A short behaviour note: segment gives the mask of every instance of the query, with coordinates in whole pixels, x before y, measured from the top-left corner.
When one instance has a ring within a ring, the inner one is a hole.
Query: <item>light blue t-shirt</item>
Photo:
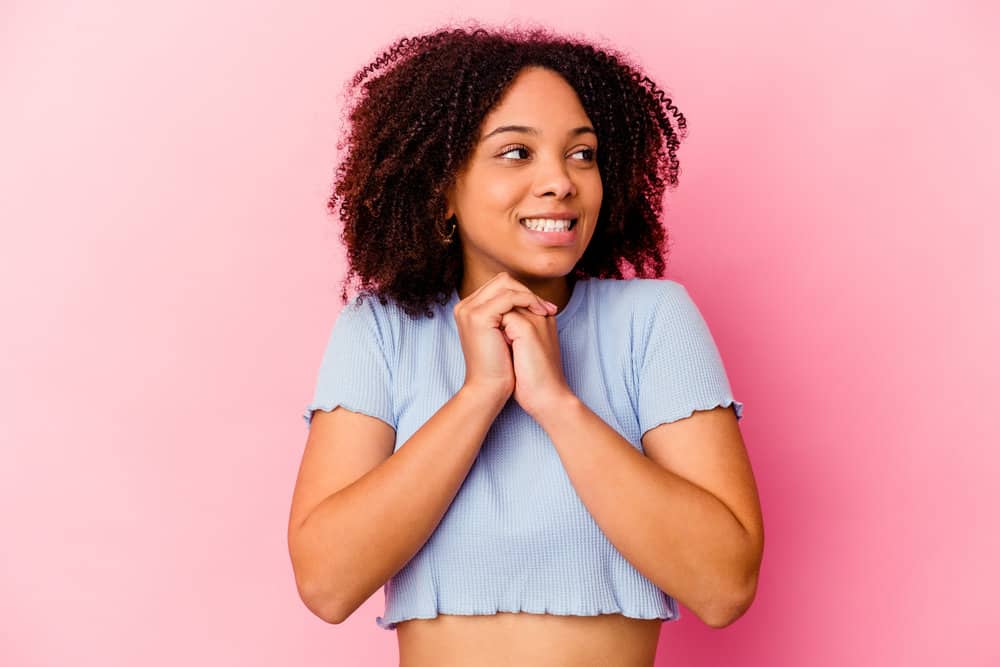
[[[504,611],[586,616],[616,612],[632,618],[674,620],[681,618],[676,601],[636,570],[609,541],[577,495],[552,442],[541,426],[511,398],[490,427],[475,461],[439,525],[421,549],[384,585],[385,611],[376,621],[380,628],[394,630],[398,621],[448,614],[481,615]],[[656,425],[690,416],[696,410],[733,406],[737,418],[742,418],[743,403],[734,400],[720,354],[707,325],[685,288],[671,279],[578,279],[566,307],[556,315],[564,373],[572,392],[642,453],[641,436]],[[369,295],[360,306],[350,299],[336,319],[321,362],[313,399],[303,415],[308,425],[314,409],[329,411],[337,405],[381,419],[396,430],[395,452],[462,387],[466,366],[452,310],[459,298],[456,290],[446,305],[431,304],[435,317],[412,319],[392,300],[385,306]]]

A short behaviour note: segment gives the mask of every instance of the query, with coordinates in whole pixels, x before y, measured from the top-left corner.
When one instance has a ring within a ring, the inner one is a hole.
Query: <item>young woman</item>
[[[340,623],[383,585],[387,609],[376,623],[397,633],[402,665],[652,665],[661,622],[679,619],[678,600],[709,625],[722,628],[744,612],[754,597],[763,548],[763,528],[756,488],[738,425],[743,406],[732,395],[719,352],[700,313],[681,284],[662,278],[666,235],[659,221],[663,188],[678,181],[676,151],[686,122],[667,97],[622,56],[537,29],[524,31],[444,30],[397,42],[354,78],[347,148],[329,208],[341,218],[350,267],[363,293],[339,313],[324,354],[313,400],[304,412],[309,432],[292,503],[288,540],[299,594],[310,610],[331,623]]]

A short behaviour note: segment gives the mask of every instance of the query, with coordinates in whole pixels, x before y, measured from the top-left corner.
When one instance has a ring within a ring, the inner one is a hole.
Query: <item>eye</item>
[[[583,148],[573,152],[571,155],[582,153],[586,154],[581,161],[588,162],[593,162],[595,158],[595,149],[587,147],[589,148]],[[529,152],[528,148],[522,145],[510,145],[512,146],[505,147],[497,157],[504,157],[511,153],[519,151]],[[525,158],[511,158],[514,159],[527,159]]]
[[[502,157],[510,153],[517,151],[522,151],[527,152],[528,150],[526,146],[520,145],[511,145],[511,146],[504,148],[502,152],[497,157]]]

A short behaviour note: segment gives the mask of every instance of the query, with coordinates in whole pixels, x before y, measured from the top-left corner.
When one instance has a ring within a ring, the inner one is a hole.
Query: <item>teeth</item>
[[[572,220],[560,220],[539,218],[531,219],[526,218],[522,220],[522,224],[530,229],[538,231],[567,231],[570,227]]]

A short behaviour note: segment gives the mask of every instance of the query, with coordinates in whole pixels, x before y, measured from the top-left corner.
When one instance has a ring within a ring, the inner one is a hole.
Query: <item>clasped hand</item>
[[[454,314],[466,362],[466,384],[485,388],[513,397],[526,412],[537,419],[547,411],[561,404],[563,399],[573,395],[564,376],[558,335],[556,313],[537,295],[506,272],[500,272],[455,305]]]
[[[539,315],[524,307],[516,306],[502,315],[500,326],[512,352],[512,361],[515,378],[514,398],[528,414],[536,415],[571,392],[563,372],[556,314]]]

